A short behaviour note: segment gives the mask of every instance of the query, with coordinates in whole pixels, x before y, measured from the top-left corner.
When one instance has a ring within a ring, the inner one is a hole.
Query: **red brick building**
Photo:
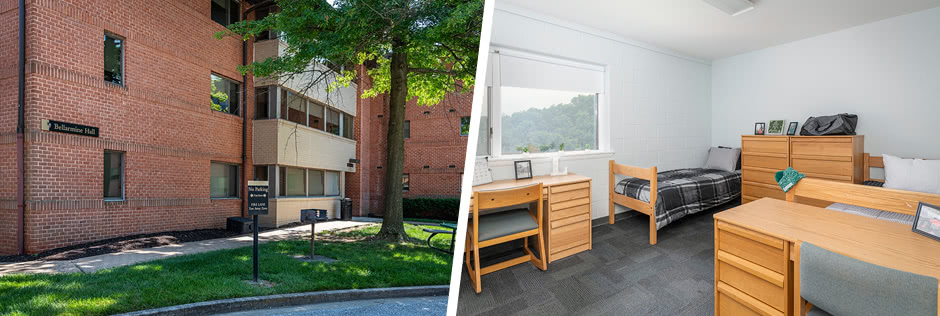
[[[0,0],[0,136],[0,255],[24,252],[31,253],[92,241],[135,234],[224,227],[228,217],[242,216],[245,180],[252,179],[268,180],[271,186],[271,214],[262,217],[262,226],[279,226],[299,219],[299,208],[326,208],[334,218],[344,196],[361,197],[352,180],[369,179],[368,197],[381,202],[381,172],[369,172],[365,178],[353,172],[361,168],[369,170],[384,162],[384,132],[376,113],[382,113],[381,97],[363,101],[355,96],[362,90],[354,84],[340,97],[325,98],[317,92],[300,93],[296,82],[279,82],[242,76],[236,68],[245,62],[281,54],[284,43],[272,36],[245,43],[234,37],[219,39],[213,37],[260,0],[172,0],[161,2],[131,0],[122,2],[26,0],[23,170],[18,167],[19,25],[18,0]],[[413,132],[406,158],[411,179],[411,195],[456,195],[458,174],[462,167],[466,138],[458,135],[460,116],[469,116],[470,97],[451,97],[443,105],[427,108],[408,106]],[[23,205],[19,207],[18,178],[23,174]],[[366,122],[361,122],[359,111],[370,111]],[[248,13],[248,19],[265,12],[260,10]],[[349,164],[363,156],[362,164]],[[435,184],[430,175],[442,177]]]

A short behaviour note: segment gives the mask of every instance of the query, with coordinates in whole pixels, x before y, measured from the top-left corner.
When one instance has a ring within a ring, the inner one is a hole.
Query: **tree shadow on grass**
[[[449,284],[451,256],[418,245],[403,243],[357,242],[317,242],[317,254],[340,260],[331,264],[300,262],[292,256],[309,254],[309,241],[280,241],[261,244],[261,278],[277,285],[271,288],[260,288],[247,285],[243,281],[252,278],[252,251],[250,247],[169,258],[131,266],[103,270],[90,274],[26,275],[0,277],[0,314],[50,315],[55,314],[101,315],[228,298],[328,290]]]

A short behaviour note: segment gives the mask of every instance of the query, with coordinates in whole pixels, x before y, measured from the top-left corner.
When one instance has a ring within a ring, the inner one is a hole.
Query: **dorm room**
[[[755,1],[753,11],[731,17],[702,0],[677,0],[670,6],[638,1],[603,1],[587,4],[564,1],[497,0],[495,6],[487,67],[479,127],[472,189],[465,236],[457,315],[932,315],[940,315],[940,239],[940,184],[940,160],[940,145],[934,129],[940,97],[940,40],[927,29],[940,29],[940,2],[807,2]],[[821,133],[806,119],[840,113],[857,114],[851,133]],[[791,21],[813,20],[816,28],[795,30]],[[838,10],[858,4],[870,10]]]

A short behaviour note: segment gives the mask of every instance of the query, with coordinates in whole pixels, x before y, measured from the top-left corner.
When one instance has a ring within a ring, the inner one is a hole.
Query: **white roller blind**
[[[512,87],[595,93],[604,93],[604,71],[603,67],[525,53],[501,51],[490,56],[492,60],[497,60],[499,64],[500,85]]]

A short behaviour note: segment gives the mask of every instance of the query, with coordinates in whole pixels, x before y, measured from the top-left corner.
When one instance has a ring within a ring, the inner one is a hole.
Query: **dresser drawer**
[[[827,156],[842,156],[851,157],[853,154],[853,143],[849,142],[845,142],[840,139],[836,141],[808,140],[793,139],[790,144],[791,148],[791,155],[804,155]]]
[[[729,285],[770,306],[779,311],[785,311],[787,307],[785,288],[783,288],[784,276],[780,274],[756,265],[738,257],[721,251],[717,262],[719,280]]]
[[[742,182],[742,194],[746,196],[758,198],[769,197],[782,200],[785,200],[786,194],[778,186],[774,185],[770,185],[757,183]]]
[[[590,233],[590,220],[585,220],[573,224],[557,227],[552,227],[550,231],[550,252],[555,253],[581,245],[589,243]]]
[[[554,220],[562,219],[570,217],[575,216],[586,214],[590,215],[590,204],[584,204],[572,207],[559,209],[553,208],[551,210],[551,219]]]
[[[784,241],[776,238],[719,221],[718,244],[717,246],[719,250],[738,257],[768,269],[777,273],[784,274],[786,270],[788,260],[784,252]]]
[[[748,138],[746,137],[742,139],[742,152],[776,153],[783,154],[788,154],[788,142],[786,137],[766,137]]]
[[[775,178],[775,173],[780,170],[768,169],[764,169],[758,168],[748,167],[746,168],[742,168],[742,180],[745,181],[761,183],[768,184],[777,184]]]
[[[742,167],[755,167],[782,170],[786,169],[788,165],[788,162],[785,154],[781,154],[777,156],[754,154],[742,154]]]
[[[791,158],[791,166],[798,171],[805,173],[811,173],[837,175],[852,176],[854,172],[854,167],[851,159],[828,160],[821,157],[823,159],[797,158]]]

